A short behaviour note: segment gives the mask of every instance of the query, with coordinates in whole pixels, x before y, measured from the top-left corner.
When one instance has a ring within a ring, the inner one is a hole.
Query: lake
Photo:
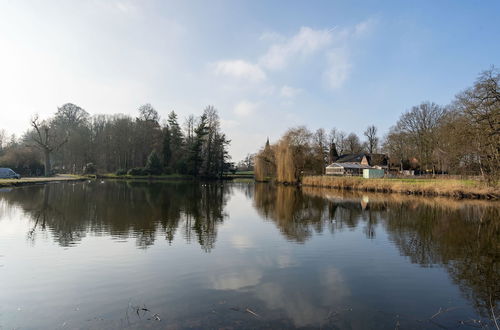
[[[386,329],[495,328],[491,315],[500,316],[500,207],[498,203],[483,201],[461,201],[404,196],[343,193],[337,191],[246,183],[155,183],[135,181],[91,181],[74,183],[57,183],[0,190],[0,329],[198,329],[281,328]]]

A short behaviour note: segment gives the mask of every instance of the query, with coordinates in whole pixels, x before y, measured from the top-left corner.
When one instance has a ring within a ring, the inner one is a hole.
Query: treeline
[[[500,73],[498,69],[493,68],[480,74],[473,86],[459,93],[449,105],[441,106],[431,102],[424,102],[403,113],[379,146],[376,126],[369,126],[364,133],[366,141],[362,143],[356,133],[347,134],[334,128],[327,135],[324,129],[312,132],[303,127],[290,128],[274,145],[267,142],[255,157],[255,176],[257,180],[273,179],[282,182],[297,183],[303,174],[323,174],[325,166],[338,156],[345,154],[384,152],[389,156],[391,168],[396,171],[411,169],[421,173],[443,173],[469,175],[480,175],[490,183],[497,183],[500,176]]]
[[[10,167],[26,175],[50,175],[55,172],[74,173],[116,172],[117,174],[148,175],[170,174],[174,173],[191,175],[199,177],[220,177],[228,165],[229,156],[227,150],[230,142],[220,128],[220,120],[216,109],[212,106],[207,106],[200,117],[188,116],[181,128],[176,112],[170,112],[167,118],[161,124],[159,114],[149,103],[138,108],[138,116],[134,118],[123,114],[91,116],[88,112],[76,105],[68,103],[59,108],[52,118],[41,120],[35,115],[31,121],[31,128],[20,138],[5,142],[5,134],[0,134],[0,166]]]

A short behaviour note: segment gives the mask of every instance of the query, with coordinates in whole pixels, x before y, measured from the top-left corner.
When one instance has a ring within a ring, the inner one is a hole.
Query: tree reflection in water
[[[332,233],[342,230],[362,226],[367,238],[374,238],[377,224],[382,225],[392,241],[403,255],[422,267],[443,266],[468,300],[472,301],[480,314],[485,317],[490,316],[492,304],[497,309],[500,301],[500,207],[498,203],[483,201],[462,201],[413,197],[397,195],[371,195],[340,192],[328,189],[287,187],[267,184],[255,184],[254,205],[262,216],[273,221],[287,239],[302,243],[308,240],[314,232],[321,233],[327,229]]]
[[[278,186],[270,184],[170,183],[108,181],[102,184],[97,182],[49,185],[16,189],[0,195],[0,200],[20,207],[33,223],[27,238],[35,243],[39,232],[50,232],[53,239],[62,246],[70,246],[76,244],[87,235],[110,236],[115,239],[135,238],[139,248],[148,248],[162,235],[171,244],[178,235],[189,242],[197,242],[207,253],[215,248],[218,226],[228,219],[226,205],[233,189],[240,189],[246,197],[253,200],[254,207],[262,217],[274,223],[284,237],[290,241],[305,244],[317,233],[329,232],[335,237],[336,233],[361,228],[367,240],[377,238],[377,230],[383,230],[402,255],[422,267],[440,266],[447,270],[449,276],[482,316],[489,317],[492,304],[497,311],[500,300],[500,208],[498,203],[475,201],[460,201],[391,195],[341,193],[334,190]],[[256,292],[265,296],[270,290]]]
[[[137,245],[142,248],[146,248],[154,243],[158,232],[163,233],[170,244],[178,231],[189,242],[196,240],[207,253],[214,248],[218,224],[222,223],[227,216],[223,210],[229,195],[225,192],[230,188],[219,184],[203,184],[175,183],[169,184],[138,182],[107,182],[103,184],[92,182],[81,184],[58,184],[56,188],[51,184],[25,189],[15,189],[6,194],[2,194],[1,198],[20,207],[33,221],[33,225],[28,234],[28,238],[33,241],[36,239],[36,233],[48,229],[61,247],[74,245],[89,233],[96,236],[109,235],[117,239],[136,238]]]

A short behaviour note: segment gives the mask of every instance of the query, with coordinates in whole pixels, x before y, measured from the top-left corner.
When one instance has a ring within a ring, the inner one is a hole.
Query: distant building
[[[354,162],[348,162],[340,163],[336,162],[327,166],[325,172],[326,175],[352,176],[361,176],[363,173],[363,169],[371,169],[372,167],[368,165],[363,164]]]
[[[363,169],[379,169],[386,172],[388,168],[389,160],[388,156],[383,154],[365,153],[360,153],[358,154],[350,154],[342,155],[336,159],[331,164],[327,166],[325,171],[326,175],[335,175],[358,176],[363,176]]]

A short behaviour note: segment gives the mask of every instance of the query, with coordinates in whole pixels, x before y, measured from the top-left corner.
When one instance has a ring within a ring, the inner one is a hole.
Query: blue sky
[[[328,130],[333,127],[360,134],[369,124],[377,125],[381,138],[404,110],[425,100],[445,105],[458,92],[471,85],[481,71],[500,64],[500,1],[146,1],[113,0],[63,1],[0,1],[0,128],[20,135],[27,127],[32,114],[48,117],[62,104],[70,101],[92,113],[124,113],[135,115],[139,105],[150,102],[164,118],[173,109],[183,118],[191,113],[200,114],[206,105],[215,105],[219,111],[224,129],[232,140],[231,153],[235,162],[258,149],[268,137],[275,141],[289,126],[304,125],[313,130],[322,127]]]

